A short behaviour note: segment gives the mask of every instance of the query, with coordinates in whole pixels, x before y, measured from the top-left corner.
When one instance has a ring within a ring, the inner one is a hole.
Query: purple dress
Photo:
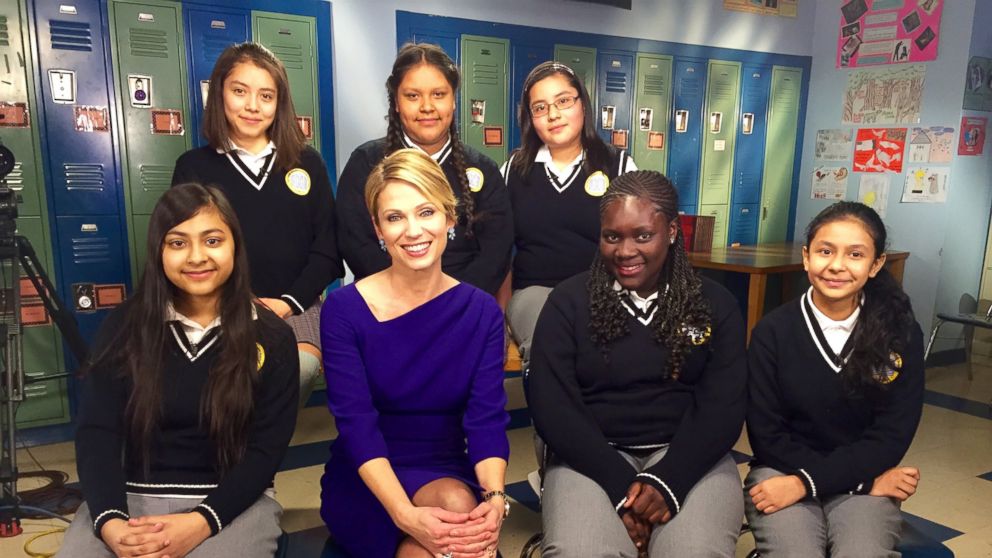
[[[493,297],[463,282],[429,301],[396,318],[379,323],[353,284],[330,293],[321,311],[321,336],[329,405],[339,431],[322,479],[321,514],[336,542],[351,555],[373,558],[392,558],[403,535],[356,472],[359,466],[374,458],[387,458],[409,497],[428,482],[445,477],[456,478],[478,489],[473,465],[490,457],[508,458],[506,396],[503,386],[504,317]]]

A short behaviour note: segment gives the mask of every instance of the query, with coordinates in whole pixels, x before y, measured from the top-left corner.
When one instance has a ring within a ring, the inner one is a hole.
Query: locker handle
[[[767,206],[763,206],[762,209],[762,220],[766,220],[767,218]]]
[[[710,117],[710,133],[719,134],[722,126],[722,112],[711,112]]]
[[[687,131],[688,125],[689,114],[688,110],[676,110],[675,115],[675,131],[678,133],[683,133]]]
[[[748,135],[752,134],[753,130],[754,120],[754,113],[744,113],[742,117],[742,126],[744,135]]]

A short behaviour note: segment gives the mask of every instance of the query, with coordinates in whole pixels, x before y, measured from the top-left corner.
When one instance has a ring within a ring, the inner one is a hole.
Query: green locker
[[[802,78],[802,69],[774,66],[772,70],[771,90],[769,100],[768,121],[765,151],[758,239],[759,243],[786,242],[794,165],[794,155],[797,138]]]
[[[252,33],[253,40],[269,48],[283,63],[286,69],[297,119],[309,142],[315,149],[320,150],[320,132],[319,97],[317,83],[315,18],[307,16],[300,16],[258,11],[252,11]]]
[[[714,204],[710,205],[700,205],[699,210],[699,215],[707,215],[715,217],[713,237],[713,246],[725,246],[727,242],[729,207],[727,204]]]
[[[505,39],[466,35],[462,35],[460,43],[463,84],[461,88],[461,119],[460,128],[463,141],[499,163],[507,159],[508,121],[507,111],[508,63],[509,40]]]
[[[597,52],[595,48],[563,45],[555,44],[554,60],[563,63],[570,67],[583,82],[589,95],[592,107],[585,110],[593,110],[597,106],[596,95],[596,58]]]
[[[636,65],[635,97],[633,115],[633,156],[638,168],[665,173],[667,169],[668,151],[668,134],[672,90],[671,89],[672,57],[649,54],[637,53]]]
[[[48,275],[52,279],[51,251],[48,235],[48,221],[38,128],[40,114],[33,81],[27,77],[36,72],[28,37],[24,32],[28,28],[25,3],[14,0],[4,0],[0,5],[0,54],[7,63],[0,65],[0,102],[4,125],[0,131],[4,145],[11,149],[17,161],[7,180],[9,186],[22,189],[18,197],[17,233],[29,239]],[[25,384],[25,400],[17,409],[18,426],[26,427],[68,422],[69,414],[66,381],[62,379]],[[25,326],[22,330],[24,372],[27,378],[51,375],[64,372],[60,337],[53,324]],[[29,306],[38,299],[27,298],[28,307],[22,311],[22,315],[38,317],[37,306]],[[8,278],[15,276],[9,266],[5,264],[3,288],[13,287]],[[28,298],[30,293],[21,291]]]
[[[741,66],[740,62],[729,62],[710,60],[708,66],[708,76],[703,118],[704,126],[700,184],[700,205],[728,204],[730,199],[735,142],[737,134],[737,129]]]
[[[132,220],[133,228],[133,233],[130,238],[132,245],[138,248],[132,258],[132,260],[135,270],[134,276],[137,280],[144,269],[146,251],[140,248],[146,247],[148,227],[150,220],[150,215],[145,214],[143,215],[134,215]]]
[[[111,28],[113,34],[112,54],[115,71],[118,111],[122,125],[121,147],[132,262],[132,276],[138,278],[137,258],[145,246],[136,243],[136,215],[149,215],[161,194],[169,188],[176,159],[191,146],[190,135],[199,131],[187,129],[189,118],[186,60],[180,3],[157,0],[147,0],[140,3],[123,0],[116,0],[109,3]],[[139,87],[149,92],[143,95],[134,94]]]

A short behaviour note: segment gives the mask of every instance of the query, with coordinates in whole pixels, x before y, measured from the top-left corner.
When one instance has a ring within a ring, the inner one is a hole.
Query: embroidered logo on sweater
[[[898,377],[903,364],[902,358],[898,353],[890,352],[889,360],[890,359],[891,366],[887,367],[883,367],[883,369],[875,372],[875,377],[877,381],[883,384],[887,384],[892,382]]]
[[[265,360],[265,351],[263,347],[260,343],[256,343],[257,355],[257,370],[260,371],[264,364]]]
[[[601,171],[596,171],[589,176],[586,181],[584,187],[587,194],[596,197],[600,197],[604,195],[609,187],[610,181],[608,177]]]
[[[465,170],[468,181],[470,191],[476,193],[482,190],[484,183],[484,174],[479,168],[471,167]]]
[[[711,326],[706,326],[704,330],[696,327],[684,327],[683,330],[689,338],[691,342],[694,346],[699,346],[705,344],[711,337]]]
[[[307,171],[301,168],[294,168],[287,173],[285,179],[287,185],[292,192],[300,196],[304,196],[309,193],[311,185],[311,178]]]

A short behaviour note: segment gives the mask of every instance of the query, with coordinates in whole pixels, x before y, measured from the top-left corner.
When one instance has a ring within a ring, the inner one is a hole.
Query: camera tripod
[[[23,236],[0,238],[0,267],[11,270],[9,295],[10,312],[0,316],[0,397],[0,475],[0,537],[13,536],[21,533],[20,521],[24,513],[48,516],[68,522],[66,518],[43,508],[22,505],[17,490],[18,471],[16,453],[16,408],[25,398],[25,384],[21,314],[21,270],[31,282],[42,302],[78,363],[85,362],[88,350],[74,317],[65,307],[43,269],[29,240]],[[45,381],[69,376],[68,372],[48,375],[30,381]]]

